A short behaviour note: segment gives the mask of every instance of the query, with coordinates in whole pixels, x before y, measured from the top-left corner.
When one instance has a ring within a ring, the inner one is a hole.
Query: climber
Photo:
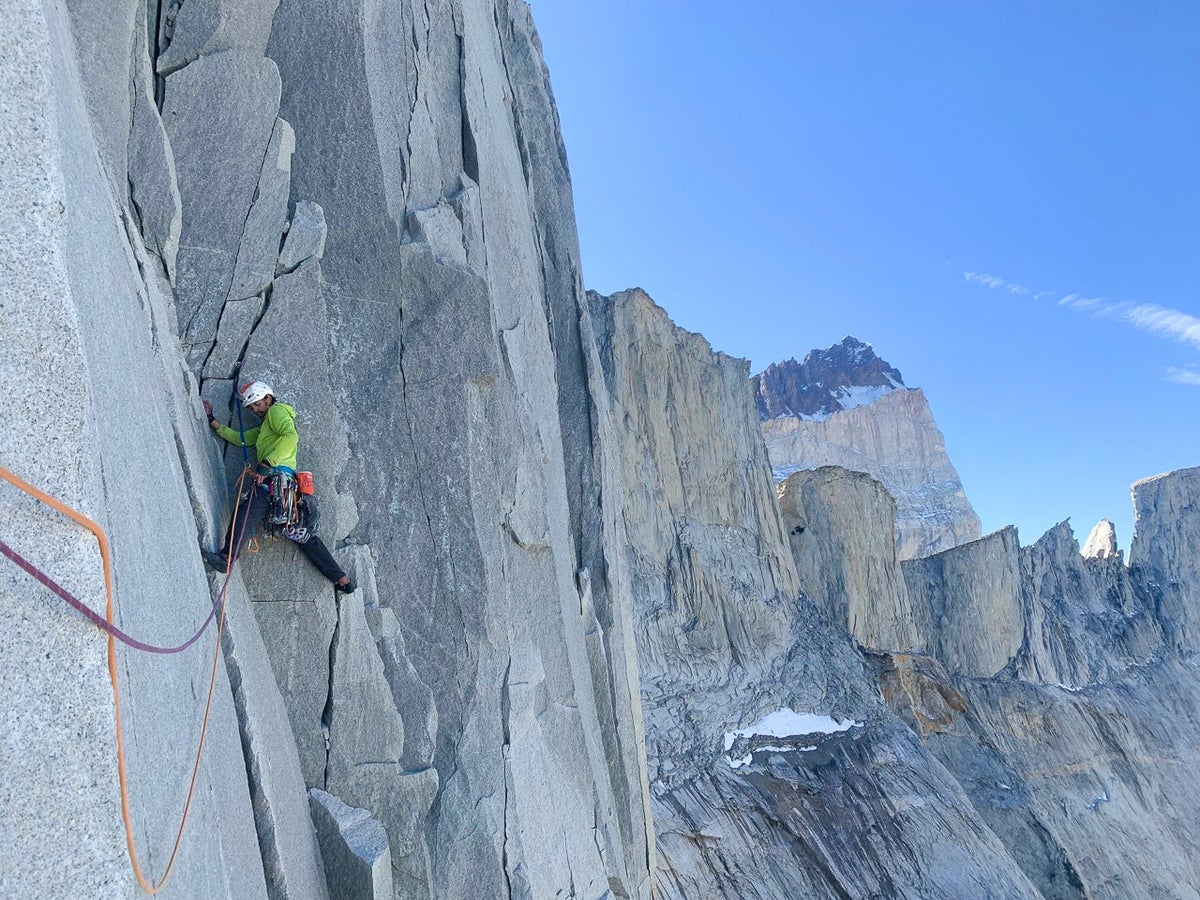
[[[271,388],[260,380],[243,385],[240,391],[241,403],[263,421],[260,426],[240,432],[222,424],[214,418],[211,403],[204,403],[210,426],[221,438],[238,446],[254,446],[258,464],[249,488],[243,493],[240,504],[228,527],[223,547],[218,551],[201,550],[205,563],[219,572],[225,572],[231,560],[236,560],[243,547],[234,547],[235,535],[244,534],[243,542],[257,532],[268,514],[270,503],[266,490],[268,478],[281,475],[286,479],[295,480],[299,437],[294,422],[295,411],[291,406],[277,401]],[[323,542],[311,531],[315,523],[310,516],[307,527],[285,527],[282,533],[295,542],[320,572],[334,584],[335,591],[350,593],[355,590],[356,584],[338,565]]]

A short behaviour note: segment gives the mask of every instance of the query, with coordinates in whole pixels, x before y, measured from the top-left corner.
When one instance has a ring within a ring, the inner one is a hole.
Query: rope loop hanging
[[[93,521],[55,498],[21,479],[0,465],[0,476],[14,486],[84,527],[96,537],[102,560],[106,597],[105,617],[101,617],[0,539],[0,552],[82,614],[91,623],[107,633],[108,670],[113,691],[116,749],[122,816],[131,866],[139,887],[147,894],[154,895],[163,890],[173,872],[182,843],[194,795],[207,734],[208,723],[215,691],[225,619],[227,593],[236,559],[236,553],[229,561],[221,588],[208,616],[197,632],[181,645],[167,648],[148,644],[131,637],[114,624],[114,599],[109,543],[103,529]],[[173,654],[181,652],[194,644],[215,619],[217,631],[207,695],[191,777],[182,814],[170,857],[161,879],[154,883],[143,873],[135,844],[122,723],[116,649],[117,639],[135,649],[150,653]],[[247,465],[238,480],[233,518],[236,523],[245,480],[253,472]],[[235,547],[241,547],[247,522],[243,522]]]

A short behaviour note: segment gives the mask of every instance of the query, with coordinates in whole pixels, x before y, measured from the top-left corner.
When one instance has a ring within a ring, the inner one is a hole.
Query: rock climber
[[[205,563],[219,572],[225,572],[231,560],[236,560],[248,539],[258,531],[268,514],[270,503],[266,490],[268,478],[281,473],[288,479],[295,479],[299,438],[294,423],[295,411],[292,406],[277,401],[271,387],[260,381],[252,381],[240,389],[241,403],[262,420],[262,425],[244,431],[244,443],[242,433],[221,423],[215,418],[209,401],[204,403],[210,426],[218,436],[236,446],[254,446],[257,456],[257,466],[253,478],[228,526],[224,543],[220,551],[201,550]],[[295,542],[321,573],[332,582],[336,591],[352,593],[356,584],[340,567],[322,541],[308,528],[283,528],[283,533]],[[243,535],[243,547],[233,546],[238,534]]]

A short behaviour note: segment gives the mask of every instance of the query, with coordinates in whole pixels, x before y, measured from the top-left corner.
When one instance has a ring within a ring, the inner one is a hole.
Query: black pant
[[[228,560],[237,558],[249,539],[259,531],[269,511],[269,500],[265,491],[252,483],[244,492],[236,511],[230,522],[221,554]],[[321,539],[314,534],[302,531],[303,537],[293,537],[292,539],[323,576],[336,584],[345,574]],[[235,552],[232,544],[241,536],[241,545]]]

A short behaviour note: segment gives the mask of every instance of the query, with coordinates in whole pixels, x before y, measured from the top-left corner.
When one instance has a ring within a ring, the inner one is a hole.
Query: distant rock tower
[[[868,344],[848,336],[831,348],[811,351],[800,364],[794,359],[772,365],[751,379],[763,435],[777,481],[796,471],[831,465],[867,473],[882,483],[897,502],[896,541],[899,558],[908,559],[930,555],[981,537],[981,525],[964,492],[958,475],[946,453],[944,441],[921,390],[906,387],[899,371],[880,358]]]

